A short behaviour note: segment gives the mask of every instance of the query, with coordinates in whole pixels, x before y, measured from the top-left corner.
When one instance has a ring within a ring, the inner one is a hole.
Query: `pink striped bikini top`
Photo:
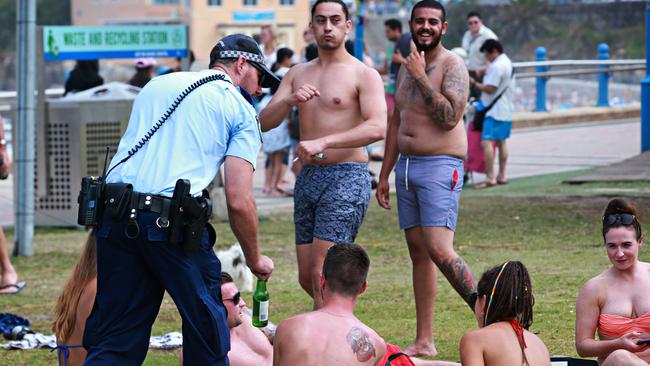
[[[617,338],[627,333],[633,332],[650,333],[650,310],[644,314],[634,319],[625,316],[606,314],[600,314],[598,324],[599,333],[608,337]]]

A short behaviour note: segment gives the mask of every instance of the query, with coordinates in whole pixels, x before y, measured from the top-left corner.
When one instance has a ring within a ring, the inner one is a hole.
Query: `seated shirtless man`
[[[322,295],[323,306],[319,309],[308,313],[295,316],[281,322],[277,329],[274,341],[274,365],[307,365],[351,365],[355,366],[376,365],[386,351],[384,340],[373,330],[356,318],[353,313],[358,297],[368,288],[366,279],[370,263],[368,256],[363,248],[355,244],[342,244],[331,247],[326,254],[319,283]]]
[[[261,329],[253,326],[251,317],[247,313],[248,309],[244,301],[241,297],[238,289],[231,276],[225,272],[221,272],[221,288],[222,300],[227,311],[227,323],[230,330],[230,350],[228,353],[228,358],[231,366],[268,366],[272,365],[273,355],[273,348],[269,339]],[[181,366],[183,365],[182,350],[180,356]]]
[[[323,307],[313,312],[296,316],[283,321],[278,327],[274,341],[274,365],[351,365],[355,366],[368,365],[385,365],[388,359],[396,358],[400,361],[410,361],[417,366],[461,366],[457,363],[434,360],[423,360],[402,355],[399,347],[385,343],[379,335],[356,318],[353,314],[357,299],[368,288],[366,279],[369,267],[369,259],[364,249],[357,244],[343,244],[329,248],[325,258],[320,279],[321,291],[323,298]]]

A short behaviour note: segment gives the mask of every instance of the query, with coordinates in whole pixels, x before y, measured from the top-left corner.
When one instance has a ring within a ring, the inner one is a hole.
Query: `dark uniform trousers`
[[[84,365],[141,365],[145,359],[152,327],[158,313],[165,289],[171,295],[182,317],[183,355],[185,365],[229,365],[227,355],[230,348],[229,329],[226,322],[227,312],[222,302],[220,288],[221,265],[212,248],[215,242],[214,231],[205,229],[199,250],[186,251],[179,245],[167,242],[167,233],[155,224],[159,214],[143,211],[138,213],[139,235],[132,240],[125,235],[128,216],[116,222],[105,215],[101,227],[96,231],[97,247],[97,294],[92,311],[87,321],[82,343],[89,352]]]

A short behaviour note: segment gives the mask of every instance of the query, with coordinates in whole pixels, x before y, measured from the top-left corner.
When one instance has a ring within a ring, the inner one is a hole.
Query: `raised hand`
[[[292,94],[285,98],[285,102],[292,106],[296,106],[296,105],[307,102],[315,97],[320,96],[320,93],[317,88],[309,84],[305,84],[300,87]]]
[[[425,57],[423,52],[418,53],[417,51],[413,51],[405,60],[403,63],[409,73],[414,79],[418,79],[422,77],[426,77],[426,62]]]

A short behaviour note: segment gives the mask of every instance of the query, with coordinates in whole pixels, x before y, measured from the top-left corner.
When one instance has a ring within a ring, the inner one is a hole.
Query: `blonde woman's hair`
[[[77,307],[82,293],[87,283],[97,277],[96,262],[96,240],[91,230],[72,274],[66,283],[60,295],[54,308],[54,319],[52,325],[52,329],[56,336],[59,343],[65,343],[72,334],[75,327]]]

